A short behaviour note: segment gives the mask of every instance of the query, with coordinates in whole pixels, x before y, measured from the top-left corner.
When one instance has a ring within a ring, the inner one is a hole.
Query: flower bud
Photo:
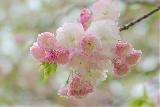
[[[91,21],[91,13],[89,9],[82,9],[80,13],[80,23],[83,25],[84,29],[87,29],[88,25]]]

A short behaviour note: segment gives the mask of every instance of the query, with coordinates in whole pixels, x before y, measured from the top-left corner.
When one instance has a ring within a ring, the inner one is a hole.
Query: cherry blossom
[[[83,26],[85,30],[86,30],[89,25],[91,21],[91,17],[92,19],[91,15],[91,11],[88,9],[82,9],[80,13],[80,22]]]
[[[52,63],[53,62],[54,63],[56,61],[57,57],[57,51],[53,50],[48,50],[50,51],[46,51],[46,55],[45,58],[48,62]]]
[[[56,32],[57,43],[60,47],[72,49],[76,47],[78,44],[78,42],[81,37],[84,33],[84,31],[83,26],[79,23],[65,23],[62,27],[58,28]]]
[[[104,54],[109,55],[110,49],[113,44],[119,40],[120,40],[119,30],[117,25],[114,21],[110,20],[100,20],[92,22],[90,26],[87,30],[88,33],[95,35],[100,39],[102,46],[102,50]]]
[[[113,62],[113,72],[117,75],[123,75],[127,73],[129,69],[129,66],[123,61],[124,60],[118,57],[114,59]]]
[[[88,34],[89,35],[85,35],[81,38],[80,42],[80,46],[84,52],[90,52],[88,53],[95,51],[99,48],[101,48],[101,44],[100,41],[96,36]]]
[[[112,50],[114,54],[118,55],[116,56],[121,56],[127,54],[127,53],[132,47],[130,46],[132,45],[124,41],[118,40],[120,41],[116,42],[117,43],[113,46],[113,50]]]
[[[54,63],[58,65],[66,65],[67,69],[72,69],[68,78],[64,86],[60,88],[58,94],[67,98],[81,98],[87,95],[92,92],[93,92],[94,88],[98,82],[104,80],[107,76],[107,72],[113,72],[113,74],[117,76],[121,76],[126,75],[129,71],[129,69],[139,61],[143,53],[139,50],[134,49],[132,45],[126,41],[121,39],[118,25],[119,13],[119,9],[117,5],[111,0],[98,0],[88,9],[86,8],[81,10],[79,20],[76,22],[67,22],[57,29],[55,34],[48,32],[40,33],[37,38],[37,42],[33,44],[30,49],[30,52],[33,57],[42,62],[47,62],[50,64]]]
[[[30,54],[36,59],[40,61],[44,61],[45,59],[45,55],[46,55],[44,50],[43,49],[39,47],[37,43],[34,43],[33,46],[30,47]]]
[[[69,65],[75,69],[79,71],[81,71],[85,70],[89,68],[89,63],[90,65],[89,61],[88,56],[82,52],[80,51],[76,51],[72,53],[71,52],[70,58]]]
[[[113,72],[117,75],[123,75],[128,73],[129,67],[137,63],[139,60],[142,54],[143,53],[139,50],[135,50],[130,43],[129,43],[125,41],[120,40],[116,43],[114,44],[116,45],[113,45],[112,51],[114,55],[113,59],[111,59],[113,64]]]
[[[88,81],[87,81],[79,74],[75,73],[71,78],[68,84],[61,88],[59,92],[59,95],[61,95],[65,97],[69,97],[73,98],[72,97],[76,98],[80,98],[85,96],[90,93],[93,92],[93,88],[92,84]]]
[[[119,9],[117,4],[114,2],[112,1],[114,0],[98,0],[91,6],[91,10],[93,15],[93,20],[99,20],[106,19],[110,19],[114,21],[118,21],[118,19],[120,15]]]
[[[57,55],[56,62],[62,64],[66,64],[69,60],[69,54],[70,56],[69,50],[65,49],[58,49],[57,51]]]
[[[53,33],[48,32],[44,32],[44,33],[39,34],[37,40],[38,45],[42,48],[49,49],[55,49],[56,47],[56,39]]]
[[[132,49],[126,56],[125,58],[125,62],[130,65],[136,64],[139,60],[142,54],[141,50],[136,50]]]

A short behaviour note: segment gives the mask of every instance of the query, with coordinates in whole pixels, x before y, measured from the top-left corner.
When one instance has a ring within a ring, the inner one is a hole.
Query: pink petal
[[[127,43],[127,42],[119,40],[113,47],[113,49],[112,49],[114,53],[118,56],[121,56],[127,54],[128,52],[131,48],[132,47],[131,44]]]
[[[36,59],[40,61],[44,61],[45,59],[45,55],[46,55],[44,50],[39,47],[37,43],[34,43],[30,48],[30,54]]]
[[[56,47],[56,39],[53,33],[48,32],[44,32],[44,33],[39,34],[37,40],[39,46],[45,49],[55,49]]]
[[[124,63],[123,59],[122,59],[118,57],[114,59],[113,62],[113,70],[114,74],[118,75],[119,76],[123,75],[128,73],[129,67],[126,63]]]
[[[125,58],[125,62],[130,65],[136,64],[140,58],[142,54],[141,50],[134,50],[133,48],[133,50],[129,52]]]
[[[65,49],[60,49],[55,51],[57,51],[57,57],[56,62],[60,63],[61,64],[65,64],[69,61],[69,57],[70,53],[69,55],[69,50]]]
[[[87,29],[87,26],[91,20],[91,11],[88,9],[82,9],[80,13],[80,23],[83,25],[84,29]]]

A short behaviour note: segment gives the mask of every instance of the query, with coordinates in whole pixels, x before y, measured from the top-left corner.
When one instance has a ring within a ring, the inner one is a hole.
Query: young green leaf
[[[148,97],[146,88],[144,88],[144,91],[143,96],[135,98],[129,101],[128,107],[155,107],[155,105],[153,101]]]
[[[51,63],[45,62],[41,64],[40,64],[38,68],[38,72],[39,70],[41,80],[45,82],[47,79],[48,81],[48,78],[50,75],[55,73],[57,69],[57,64],[55,63]]]

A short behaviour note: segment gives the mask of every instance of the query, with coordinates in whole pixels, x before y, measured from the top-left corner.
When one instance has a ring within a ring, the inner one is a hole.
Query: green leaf
[[[40,76],[41,81],[46,82],[44,81],[48,80],[48,78],[50,75],[55,73],[57,69],[57,64],[56,63],[52,63],[44,62],[38,66],[38,69]]]
[[[144,97],[141,97],[133,99],[129,102],[128,107],[155,107],[155,106],[154,102],[149,99],[144,99]]]
[[[147,94],[147,91],[145,87],[144,89],[143,96],[139,97],[136,98],[129,101],[128,107],[155,107],[155,105],[153,101],[151,100]]]
[[[144,104],[145,100],[144,101],[143,97],[141,97],[133,99],[129,102],[128,107],[140,107]]]

